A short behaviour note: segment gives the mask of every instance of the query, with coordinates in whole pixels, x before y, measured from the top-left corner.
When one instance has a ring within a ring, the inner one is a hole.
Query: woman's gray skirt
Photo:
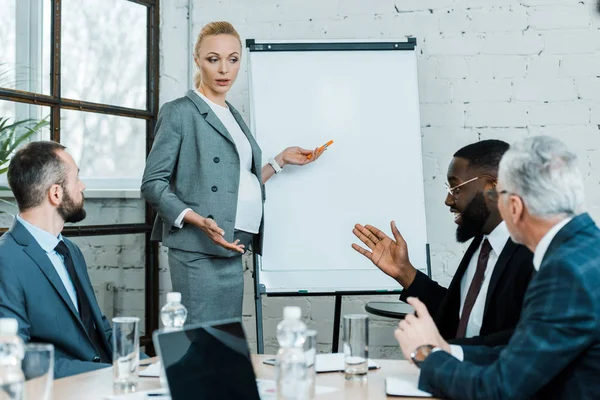
[[[182,293],[182,304],[188,309],[188,317],[185,324],[193,324],[235,318],[242,319],[242,313],[244,281],[242,256],[222,257],[200,253],[183,251],[178,249],[170,248],[168,254],[169,265],[173,291]],[[239,240],[247,249],[254,235],[243,231],[235,231],[234,238]]]

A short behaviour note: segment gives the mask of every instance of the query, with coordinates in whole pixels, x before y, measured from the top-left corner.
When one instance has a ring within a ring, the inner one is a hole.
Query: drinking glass
[[[343,343],[345,363],[345,378],[348,380],[361,380],[366,379],[368,370],[368,316],[364,314],[351,314],[343,316]]]
[[[131,393],[136,391],[139,374],[139,336],[138,332],[139,326],[139,318],[135,317],[118,317],[112,319],[113,325],[113,388],[115,394]]]

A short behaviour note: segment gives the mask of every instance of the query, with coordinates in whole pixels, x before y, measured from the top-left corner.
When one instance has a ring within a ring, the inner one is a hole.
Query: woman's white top
[[[228,107],[224,107],[213,102],[197,90],[194,92],[208,104],[228,131],[234,142],[239,156],[240,164],[240,176],[236,217],[235,225],[235,229],[255,234],[259,232],[260,225],[262,218],[262,195],[260,183],[257,177],[252,171],[253,157],[250,143]],[[174,223],[175,227],[182,227],[184,214],[190,209],[185,209]]]

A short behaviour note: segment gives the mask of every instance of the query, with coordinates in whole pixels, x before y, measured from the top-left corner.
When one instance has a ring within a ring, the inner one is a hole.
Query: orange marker
[[[327,148],[332,144],[335,142],[332,139],[325,144],[317,149],[320,151]],[[310,154],[306,157],[311,160],[312,154]]]

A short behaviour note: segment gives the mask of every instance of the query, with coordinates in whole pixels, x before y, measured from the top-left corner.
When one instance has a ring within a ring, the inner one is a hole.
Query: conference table
[[[409,374],[415,374],[415,367],[405,360],[374,360],[381,368],[369,371],[367,382],[360,382],[346,381],[343,373],[337,372],[317,374],[316,385],[337,389],[331,393],[315,396],[319,400],[353,400],[364,399],[375,400],[396,398],[385,395],[385,378],[389,376],[397,376],[404,373]],[[112,367],[56,380],[54,384],[54,400],[104,400],[113,395],[112,386]],[[264,364],[264,360],[274,356],[258,355],[252,355],[252,361],[257,378],[273,380],[275,371],[274,367]],[[139,377],[138,391],[160,389],[159,378],[147,378]],[[155,357],[149,361],[156,361]],[[410,399],[408,396],[402,399]]]

